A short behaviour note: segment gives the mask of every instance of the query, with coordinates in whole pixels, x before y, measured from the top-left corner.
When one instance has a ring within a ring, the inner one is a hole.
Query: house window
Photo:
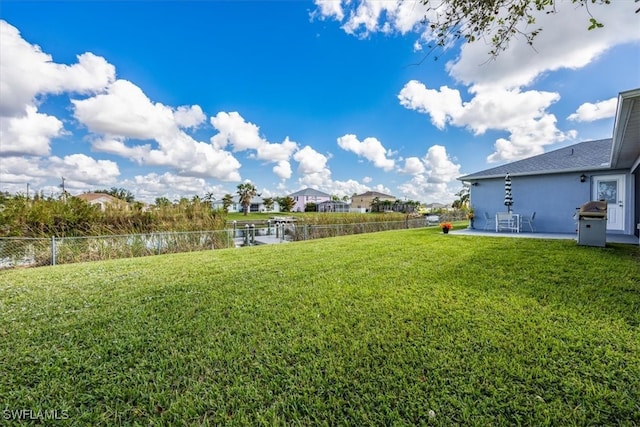
[[[612,181],[599,181],[598,186],[598,200],[605,200],[607,203],[612,204],[617,203],[618,199],[617,192],[617,179]]]

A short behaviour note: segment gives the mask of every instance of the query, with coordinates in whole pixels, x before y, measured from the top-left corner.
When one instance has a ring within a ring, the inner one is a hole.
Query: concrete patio
[[[466,229],[454,229],[449,232],[451,234],[481,236],[501,237],[512,238],[526,238],[549,239],[556,239],[577,240],[577,233],[550,233],[528,232],[522,232],[518,233],[514,232],[499,232],[488,230],[483,230],[464,228]],[[640,240],[634,235],[630,235],[607,233],[606,238],[606,243],[618,243],[638,245]]]

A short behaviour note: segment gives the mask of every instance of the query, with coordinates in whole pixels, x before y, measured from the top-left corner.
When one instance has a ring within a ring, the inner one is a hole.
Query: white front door
[[[602,176],[594,176],[593,200],[605,200],[607,203],[607,230],[624,230],[625,194],[625,175],[604,175]]]

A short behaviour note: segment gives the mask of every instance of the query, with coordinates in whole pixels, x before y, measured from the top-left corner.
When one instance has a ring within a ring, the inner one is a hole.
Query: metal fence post
[[[55,236],[52,236],[51,241],[51,265],[56,265],[56,243]]]

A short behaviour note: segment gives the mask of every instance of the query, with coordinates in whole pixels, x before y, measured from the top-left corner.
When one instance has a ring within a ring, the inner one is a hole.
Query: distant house
[[[114,207],[119,208],[128,209],[129,206],[127,202],[105,193],[97,193],[92,192],[88,193],[85,193],[75,196],[76,197],[87,202],[88,203],[93,206],[97,206],[101,211],[105,211],[109,207]]]
[[[607,200],[607,232],[638,236],[640,223],[640,88],[620,93],[612,138],[583,142],[546,153],[467,175],[457,179],[470,183],[470,202],[475,211],[476,221],[482,221],[487,214],[490,219],[498,212],[507,210],[504,204],[505,194],[505,175],[510,174],[513,200],[513,212],[529,216],[535,211],[535,230],[542,232],[572,233],[576,231],[576,221],[574,217],[577,208],[592,200]]]
[[[452,209],[450,205],[446,205],[441,203],[433,202],[435,203],[430,203],[425,205],[426,209],[430,212],[438,211],[443,210],[448,210]]]
[[[249,212],[253,213],[258,212],[262,213],[269,212],[280,212],[280,208],[279,204],[275,198],[273,200],[273,206],[268,210],[264,202],[264,198],[256,196],[252,198],[250,204],[249,208]],[[240,203],[239,196],[233,196],[231,205],[228,208],[228,213],[243,212],[243,207]],[[212,208],[215,210],[223,210],[223,200],[213,200],[211,203]]]
[[[291,211],[304,212],[305,210],[305,206],[309,203],[315,203],[316,205],[323,202],[332,200],[329,194],[310,188],[305,188],[305,189],[289,194],[289,195],[294,201],[294,205]]]
[[[317,204],[317,212],[335,212],[340,213],[349,212],[350,206],[348,203],[341,201],[328,200]]]
[[[374,191],[367,191],[367,192],[360,194],[352,196],[351,209],[359,211],[370,212],[372,203],[376,198],[381,202],[388,201],[392,203],[396,201],[396,197],[394,196]]]

